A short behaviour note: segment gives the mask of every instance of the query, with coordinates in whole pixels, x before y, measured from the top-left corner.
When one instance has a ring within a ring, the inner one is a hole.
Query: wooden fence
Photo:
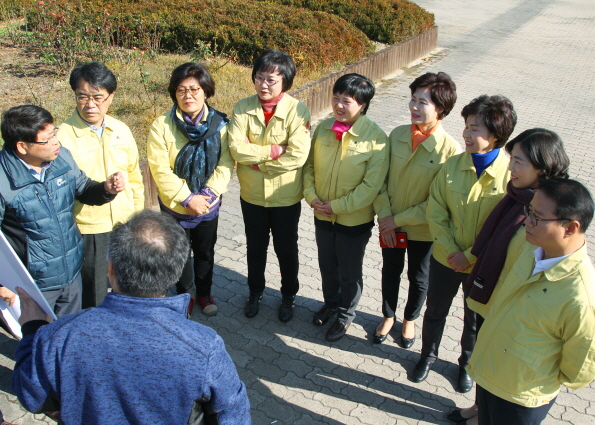
[[[289,93],[302,101],[309,109],[312,116],[316,116],[326,110],[330,109],[330,100],[332,96],[332,88],[336,80],[341,76],[348,73],[358,73],[364,75],[373,81],[377,81],[384,77],[393,73],[414,61],[429,54],[437,45],[438,27],[435,26],[428,31],[421,33],[402,42],[389,47],[348,66],[342,70],[331,74]],[[145,188],[145,207],[154,209],[158,208],[157,187],[151,175],[147,162],[142,162],[140,166]]]
[[[326,76],[308,85],[289,93],[307,105],[313,117],[323,112],[330,109],[330,100],[332,96],[332,89],[335,82],[340,76],[349,73],[359,73],[369,78],[373,81],[377,81],[391,74],[416,60],[429,54],[437,45],[438,27],[435,26],[428,31],[421,33],[402,42],[389,47],[346,67],[342,70]]]

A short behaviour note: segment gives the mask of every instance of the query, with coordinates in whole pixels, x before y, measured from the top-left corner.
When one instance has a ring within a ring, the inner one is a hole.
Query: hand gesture
[[[119,170],[113,174],[105,181],[104,186],[106,191],[113,195],[117,194],[125,189],[125,183],[123,174]]]

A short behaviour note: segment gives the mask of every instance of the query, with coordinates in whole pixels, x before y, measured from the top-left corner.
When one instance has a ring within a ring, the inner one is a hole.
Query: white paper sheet
[[[0,234],[0,285],[1,285],[16,293],[15,287],[20,287],[26,291],[38,304],[42,309],[46,313],[55,320],[57,320],[56,316],[39,289],[1,231]],[[17,301],[12,307],[8,307],[8,304],[0,299],[0,309],[4,318],[15,335],[20,336],[20,325],[17,323],[21,313],[20,308],[20,301],[17,295]]]

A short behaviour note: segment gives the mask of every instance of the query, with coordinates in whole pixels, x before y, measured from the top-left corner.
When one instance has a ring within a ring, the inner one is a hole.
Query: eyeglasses
[[[266,78],[268,79],[263,78],[260,76],[255,76],[254,79],[255,83],[261,85],[264,83],[265,84],[269,87],[271,87],[275,85],[281,81],[282,79],[281,77],[279,80],[275,80],[271,78]]]
[[[40,142],[36,141],[31,143],[35,144],[44,145],[48,144],[52,139],[56,138],[58,130],[58,129],[56,126],[53,131],[51,133],[48,139],[44,141]]]
[[[76,98],[77,103],[81,105],[85,105],[89,103],[92,99],[95,105],[99,106],[105,102],[111,95],[111,94],[106,97],[102,95],[93,96],[81,95],[77,95]]]
[[[546,219],[538,218],[531,210],[528,206],[524,206],[524,211],[527,218],[530,221],[531,225],[536,226],[538,225],[540,221],[546,222],[555,221],[572,221],[572,219],[564,218]]]
[[[202,88],[197,86],[187,88],[179,87],[176,90],[176,95],[179,97],[184,97],[189,92],[192,96],[196,96]]]

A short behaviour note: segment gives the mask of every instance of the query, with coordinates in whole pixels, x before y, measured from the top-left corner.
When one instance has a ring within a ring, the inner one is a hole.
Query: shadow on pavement
[[[219,305],[219,315],[207,317],[195,311],[193,319],[215,329],[225,341],[228,350],[237,366],[240,376],[248,388],[254,423],[279,425],[284,424],[317,423],[342,424],[341,416],[373,417],[375,409],[396,415],[430,423],[448,423],[443,420],[444,411],[456,405],[449,398],[423,390],[407,380],[407,372],[413,369],[419,356],[417,351],[402,350],[393,344],[372,345],[370,339],[379,317],[359,312],[355,322],[366,330],[365,338],[349,334],[336,343],[328,343],[323,338],[328,326],[317,328],[311,322],[312,315],[323,303],[298,294],[294,318],[288,323],[281,323],[276,316],[282,294],[275,288],[266,288],[259,314],[250,320],[244,316],[243,309],[248,293],[245,275],[215,265],[213,294]],[[450,382],[454,384],[458,366],[438,361],[433,370],[443,375],[452,375]],[[354,355],[368,360],[353,363]],[[387,364],[394,375],[385,377]]]

